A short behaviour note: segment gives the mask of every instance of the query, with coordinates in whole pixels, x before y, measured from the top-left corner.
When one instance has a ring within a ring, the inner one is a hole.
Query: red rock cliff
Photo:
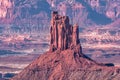
[[[71,26],[69,22],[69,20],[68,16],[61,16],[57,13],[59,12],[54,12],[52,13],[51,26],[50,31],[51,37],[50,46],[51,44],[50,51],[60,50],[64,50],[70,48],[79,44],[79,32],[78,25]]]
[[[110,67],[103,64],[99,64],[89,58],[83,54],[82,55],[82,51],[79,40],[79,32],[78,27],[77,25],[71,26],[70,26],[69,22],[69,18],[65,16],[59,16],[57,12],[53,12],[52,16],[51,25],[51,45],[50,50],[52,51],[49,51],[43,54],[34,61],[29,65],[21,72],[10,80],[120,80],[120,69],[113,66]]]

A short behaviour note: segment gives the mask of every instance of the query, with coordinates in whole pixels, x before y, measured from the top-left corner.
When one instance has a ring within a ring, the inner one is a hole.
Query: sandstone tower
[[[21,72],[10,80],[120,80],[120,68],[113,67],[109,67],[104,64],[101,64],[97,63],[82,53],[82,51],[79,40],[79,32],[78,25],[71,26],[69,23],[69,18],[66,16],[59,16],[57,12],[53,12],[52,14],[51,27],[51,44],[50,50],[52,51],[48,51],[43,54],[42,54],[35,60],[30,64]]]
[[[79,40],[79,30],[78,25],[73,25],[75,26],[70,25],[68,16],[61,16],[57,13],[59,12],[53,11],[51,17],[52,15],[51,24],[50,30],[51,38],[50,44],[51,48],[50,46],[50,51],[61,50],[63,50],[71,48],[74,46],[76,46],[80,43]]]

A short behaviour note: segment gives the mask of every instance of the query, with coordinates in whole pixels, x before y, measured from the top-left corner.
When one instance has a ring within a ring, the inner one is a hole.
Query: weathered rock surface
[[[75,46],[79,44],[79,32],[78,25],[71,26],[69,22],[69,20],[68,16],[61,16],[57,13],[59,12],[54,12],[52,13],[51,26],[50,30],[51,34],[51,40],[50,45],[51,43],[50,51],[54,51],[58,49],[60,50],[64,50],[70,48],[71,46]]]
[[[65,16],[59,16],[57,12],[53,12],[52,16],[51,29],[51,44],[50,51],[47,52],[43,54],[38,58],[34,61],[20,73],[18,75],[11,79],[12,80],[119,80],[120,78],[120,69],[115,67],[108,64],[108,65],[103,64],[99,64],[89,58],[82,53],[82,49],[79,40],[78,31],[79,33],[78,26],[76,25],[73,26],[75,27],[70,26],[69,22],[69,18]]]
[[[42,55],[27,67],[19,74],[12,79],[10,80],[119,80],[120,78],[120,70],[113,67],[101,66],[99,66],[94,62],[88,59],[84,56],[78,56],[80,55],[73,50],[67,49],[69,50],[61,51],[56,51],[52,53],[50,52],[46,52],[46,53]]]

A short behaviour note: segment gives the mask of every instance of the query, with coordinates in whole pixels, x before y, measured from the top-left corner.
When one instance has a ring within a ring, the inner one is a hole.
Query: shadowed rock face
[[[51,40],[50,45],[51,43],[50,51],[60,50],[64,50],[73,47],[71,46],[75,46],[79,44],[79,33],[78,35],[79,32],[78,25],[71,26],[69,22],[69,18],[66,16],[61,16],[57,14],[59,13],[56,12],[54,12],[52,13],[51,26],[50,30],[51,34]]]
[[[118,68],[112,67],[114,66],[109,67],[104,64],[99,64],[89,58],[82,53],[82,49],[80,45],[78,31],[78,25],[70,26],[69,22],[69,18],[66,16],[59,16],[57,12],[53,12],[52,14],[51,27],[51,44],[50,51],[47,52],[43,54],[38,58],[34,61],[28,66],[20,73],[16,76],[11,79],[12,80],[119,80],[120,78],[120,69]]]

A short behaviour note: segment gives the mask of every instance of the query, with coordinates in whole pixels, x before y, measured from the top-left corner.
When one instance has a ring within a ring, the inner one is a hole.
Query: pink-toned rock
[[[74,25],[73,27],[72,40],[73,45],[75,45],[79,44],[79,30],[78,25]]]
[[[9,80],[120,80],[120,69],[110,65],[113,65],[111,64],[106,64],[108,65],[103,64],[99,64],[89,58],[82,53],[82,47],[80,46],[79,37],[79,32],[78,25],[74,25],[73,27],[69,24],[69,20],[68,17],[64,16],[59,16],[57,12],[53,12],[52,16],[51,25],[51,44],[50,51],[47,52],[43,54],[38,58],[34,61],[28,66],[20,73],[11,79]]]
[[[52,13],[51,26],[50,30],[51,38],[51,44],[50,42],[51,48],[50,46],[50,51],[60,50],[64,50],[70,48],[71,46],[75,46],[79,44],[79,26],[77,25],[72,26],[70,25],[68,16],[61,16],[57,13],[59,12],[54,12]]]

